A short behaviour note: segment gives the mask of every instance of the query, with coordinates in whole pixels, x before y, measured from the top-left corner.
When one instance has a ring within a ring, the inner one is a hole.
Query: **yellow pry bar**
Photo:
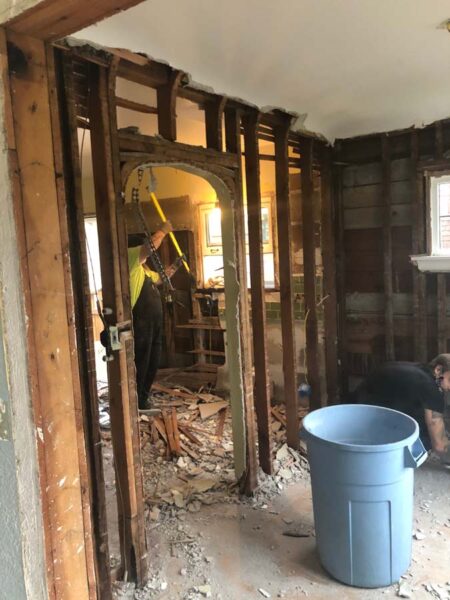
[[[150,196],[152,201],[162,221],[165,222],[167,221],[166,217],[154,193],[151,191]],[[184,255],[172,230],[169,234],[171,240],[179,256],[183,257]],[[188,264],[184,258],[182,258],[182,262],[185,269],[189,273],[191,272]]]

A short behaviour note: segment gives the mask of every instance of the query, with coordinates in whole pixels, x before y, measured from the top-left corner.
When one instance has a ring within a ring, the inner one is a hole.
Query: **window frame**
[[[263,193],[261,197],[261,208],[269,210],[268,211],[269,240],[263,244],[263,255],[269,254],[273,254],[274,274],[274,280],[273,285],[269,285],[265,284],[264,288],[266,292],[277,291],[279,286],[278,263],[278,258],[276,248],[276,240],[277,232],[276,227],[275,204],[275,193]],[[223,256],[223,250],[222,245],[216,244],[208,244],[207,216],[210,212],[218,207],[218,203],[210,202],[198,205],[199,233],[199,241],[202,277],[203,284],[205,284],[204,262],[204,258],[210,256]],[[247,234],[247,208],[245,204],[244,208],[245,228],[245,253],[248,257],[249,249]]]
[[[442,183],[450,183],[450,170],[443,172],[429,172],[426,177],[429,200],[427,208],[427,214],[429,221],[430,240],[428,249],[431,256],[450,256],[450,248],[445,249],[441,247],[440,209],[438,194],[438,186]]]

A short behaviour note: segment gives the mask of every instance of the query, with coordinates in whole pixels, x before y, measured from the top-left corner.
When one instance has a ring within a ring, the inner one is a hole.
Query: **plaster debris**
[[[259,588],[258,590],[261,595],[266,598],[270,598],[271,597],[270,593],[263,589],[264,588]]]
[[[397,595],[398,597],[405,598],[412,598],[412,592],[404,583],[400,583],[398,586]]]

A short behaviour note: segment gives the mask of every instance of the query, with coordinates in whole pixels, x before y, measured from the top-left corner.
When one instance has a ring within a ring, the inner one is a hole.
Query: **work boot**
[[[139,409],[139,415],[154,416],[158,416],[161,414],[161,410],[157,408],[153,408],[153,406],[151,396],[147,396],[144,400],[140,400],[138,409]]]

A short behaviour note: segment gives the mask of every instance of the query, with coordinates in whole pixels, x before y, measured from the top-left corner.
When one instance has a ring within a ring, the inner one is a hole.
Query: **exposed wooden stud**
[[[158,109],[155,107],[149,106],[145,104],[139,103],[126,98],[116,97],[115,102],[117,107],[123,108],[134,111],[142,113],[151,114],[158,114]]]
[[[176,107],[177,91],[184,73],[178,70],[172,70],[169,79],[168,83],[157,88],[158,125],[159,134],[166,139],[170,141],[175,141],[177,136],[176,133]]]
[[[417,168],[419,159],[419,145],[418,132],[413,129],[410,134],[410,177],[412,192],[412,196],[413,212],[414,216],[412,228],[412,250],[413,254],[419,254],[425,252],[424,235],[425,225],[424,212],[423,173]],[[427,321],[426,298],[426,275],[415,267],[413,270],[413,308],[414,330],[414,354],[415,360],[426,363],[428,358],[427,345]]]
[[[446,275],[443,273],[437,273],[437,319],[438,341],[438,353],[447,353],[447,296],[446,281]],[[442,122],[438,120],[435,124],[435,159],[442,160],[444,151],[443,131]]]
[[[11,72],[12,107],[21,186],[26,248],[23,255],[30,273],[30,293],[37,373],[42,412],[42,430],[47,480],[46,492],[50,507],[49,516],[50,526],[46,532],[52,547],[53,586],[56,597],[71,600],[87,600],[89,596],[85,535],[90,532],[85,531],[80,474],[80,460],[83,452],[77,432],[74,373],[71,359],[70,316],[67,309],[63,254],[67,252],[68,242],[61,227],[56,181],[45,45],[38,40],[10,33],[7,39],[26,56],[23,69]],[[29,143],[37,139],[40,143]]]
[[[123,247],[123,235],[118,223],[121,189],[117,180],[117,167],[114,163],[118,158],[118,146],[115,136],[116,132],[111,128],[115,112],[113,93],[115,72],[107,71],[102,67],[91,67],[91,90],[89,106],[91,129],[91,140],[102,280],[103,306],[111,310],[111,314],[106,317],[110,326],[130,319],[129,296],[129,284],[125,282],[127,262]],[[136,393],[133,388],[134,376],[133,345],[124,331],[121,335],[122,347],[108,365],[108,375],[111,416],[111,426],[117,484],[121,492],[117,495],[122,559],[122,569],[133,580],[144,582],[147,576],[145,531],[142,502],[142,479],[138,446],[137,411]]]
[[[442,121],[437,121],[434,126],[435,128],[435,159],[442,159],[444,152],[444,147],[443,132]]]
[[[301,174],[302,218],[303,257],[304,279],[305,318],[306,342],[306,358],[307,378],[311,387],[310,409],[320,408],[322,404],[321,399],[319,365],[317,308],[316,303],[316,285],[315,228],[313,191],[313,174],[312,170],[313,156],[313,141],[306,138],[303,142],[303,160]]]
[[[71,349],[71,356],[74,386],[74,399],[76,410],[81,485],[82,490],[83,515],[85,531],[86,563],[88,578],[90,599],[97,599],[97,556],[94,552],[94,532],[91,517],[92,496],[91,495],[92,465],[88,464],[86,455],[90,450],[90,439],[89,422],[87,416],[87,408],[86,383],[89,387],[89,382],[85,381],[86,374],[79,359],[77,351],[80,347],[80,334],[79,329],[84,328],[84,323],[77,319],[79,315],[78,297],[76,295],[78,281],[74,280],[73,276],[75,269],[74,258],[72,250],[74,245],[71,228],[75,224],[70,220],[73,215],[69,206],[70,200],[67,193],[63,178],[59,177],[57,181],[57,190],[62,238],[67,241],[67,251],[63,253],[64,275],[65,273],[67,312],[71,316],[69,328],[69,341]],[[62,112],[59,108],[58,104],[54,54],[51,47],[47,45],[47,67],[54,153],[55,169],[57,173],[64,173],[63,158],[64,142],[62,138],[61,125]],[[96,385],[94,373],[95,404],[98,404]],[[76,183],[81,194],[81,177]],[[80,241],[77,234],[75,245]],[[106,563],[109,567],[109,555]]]
[[[437,315],[438,337],[438,353],[447,353],[447,337],[448,333],[447,326],[447,300],[446,277],[445,273],[437,273]]]
[[[336,285],[337,307],[337,332],[338,372],[338,386],[341,398],[344,399],[348,393],[348,355],[346,313],[346,293],[345,270],[344,226],[343,185],[343,167],[336,164],[340,159],[341,143],[337,141],[332,155],[333,159],[333,165],[331,174],[332,198],[335,217],[335,223],[334,232],[336,243]]]
[[[246,150],[245,164],[247,195],[248,233],[249,255],[251,290],[253,351],[255,372],[254,388],[255,392],[255,403],[258,427],[258,444],[259,459],[261,467],[266,473],[271,474],[273,469],[271,452],[272,440],[270,412],[270,382],[268,372],[266,318],[262,236],[260,174],[259,155],[257,132],[260,114],[257,110],[247,112],[243,118],[245,152]]]
[[[281,323],[282,335],[282,356],[284,383],[284,394],[286,410],[287,433],[287,442],[290,447],[297,448],[299,443],[299,437],[298,396],[297,391],[294,306],[294,296],[292,272],[292,233],[289,182],[288,136],[291,118],[286,115],[285,123],[274,128],[276,161],[275,166],[276,188],[276,200],[279,264],[283,266],[279,271]]]
[[[77,345],[81,352],[73,352],[80,364],[83,386],[83,418],[83,428],[90,460],[90,481],[84,493],[89,494],[89,509],[92,513],[94,534],[95,560],[91,565],[96,568],[98,597],[108,600],[112,597],[106,504],[101,435],[100,431],[96,374],[93,325],[84,224],[84,212],[81,182],[82,178],[79,154],[73,78],[73,63],[70,56],[62,57],[60,51],[57,53],[58,77],[52,88],[54,92],[58,91],[62,128],[62,143],[65,159],[64,172],[62,166],[57,171],[65,173],[65,192],[67,199],[71,240],[71,266],[73,275],[75,292],[75,310],[77,330]],[[53,55],[54,49],[49,47],[48,53]],[[63,178],[59,178],[60,185],[64,186]]]
[[[381,140],[382,166],[382,189],[384,210],[383,225],[383,248],[384,270],[385,321],[385,354],[386,360],[390,361],[395,360],[394,333],[393,289],[392,254],[391,197],[391,161],[389,139],[387,135],[382,135]]]
[[[140,3],[142,0],[101,0],[94,2],[90,0],[67,0],[63,2],[59,0],[44,0],[8,22],[7,26],[10,30],[44,40],[50,41],[59,39],[81,30],[99,21]]]
[[[324,324],[324,337],[326,372],[327,390],[327,404],[335,404],[339,402],[338,377],[338,368],[337,293],[336,249],[334,225],[335,221],[335,213],[331,195],[331,149],[323,146],[322,151],[321,180],[321,238],[323,270]]]
[[[211,101],[205,104],[206,141],[207,147],[220,151],[223,151],[222,127],[223,115],[226,102],[226,98],[223,96],[217,96],[214,101]]]
[[[26,258],[28,254],[26,238],[26,232],[27,226],[24,219],[24,206],[22,196],[19,161],[16,146],[11,99],[11,86],[10,82],[6,35],[5,30],[0,27],[0,60],[2,91],[4,102],[5,131],[8,148],[8,161],[13,189],[13,206],[18,248],[22,259],[20,263],[20,275],[22,280],[24,308],[27,322],[26,334],[27,340],[28,371],[32,408],[36,430],[44,432],[44,426],[45,420],[43,414],[45,402],[45,395],[40,395],[36,341],[34,331],[33,312],[29,265]],[[37,435],[36,441],[39,470],[39,482],[41,502],[42,520],[44,532],[44,546],[48,600],[56,600],[54,579],[56,575],[53,560],[53,548],[51,532],[51,520],[54,516],[49,507],[50,500],[46,459],[48,449],[45,444],[45,432],[42,437]]]
[[[241,291],[239,298],[239,311],[240,319],[242,384],[245,419],[245,449],[246,471],[241,483],[241,492],[251,494],[257,487],[257,478],[258,464],[256,450],[256,436],[254,398],[252,375],[252,361],[250,341],[251,337],[250,330],[249,310],[247,294]],[[235,243],[238,275],[241,287],[246,285],[246,265],[245,244],[244,209],[242,193],[241,152],[241,138],[240,133],[241,121],[240,112],[233,108],[225,108],[226,151],[236,156],[237,160],[236,193],[234,209],[233,213],[234,217]]]

